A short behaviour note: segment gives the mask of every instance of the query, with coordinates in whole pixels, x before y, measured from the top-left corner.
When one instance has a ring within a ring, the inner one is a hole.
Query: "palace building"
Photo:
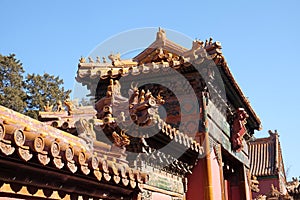
[[[256,196],[258,185],[263,179],[257,178],[260,172],[256,159],[263,150],[256,151],[261,141],[253,142],[254,130],[261,130],[261,122],[234,78],[222,53],[220,43],[211,39],[204,41],[194,40],[191,49],[183,47],[168,39],[164,30],[159,29],[154,42],[132,59],[122,60],[120,54],[109,55],[109,61],[80,58],[76,80],[88,89],[95,102],[95,106],[78,106],[68,99],[63,102],[67,109],[63,109],[61,101],[56,110],[46,109],[40,112],[38,121],[0,106],[0,196],[18,199],[122,199],[145,200],[194,200],[198,199],[225,200],[249,200]],[[279,181],[275,186],[281,188],[281,175],[273,170],[269,176],[278,176]]]

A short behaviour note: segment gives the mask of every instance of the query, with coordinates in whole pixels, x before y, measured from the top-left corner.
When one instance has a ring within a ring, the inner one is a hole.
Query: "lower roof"
[[[263,138],[259,138],[249,142],[249,150],[250,168],[251,174],[258,177],[265,176],[271,176],[278,175],[280,171],[284,173],[284,166],[282,157],[281,148],[279,140],[279,136],[277,132],[273,133],[272,131],[269,131],[270,135],[269,137]]]
[[[55,128],[4,107],[0,105],[0,165],[2,169],[0,181],[12,184],[18,183],[28,187],[33,185],[41,189],[54,189],[62,191],[70,191],[70,188],[79,188],[78,182],[90,184],[90,193],[95,190],[93,188],[101,188],[105,187],[114,188],[116,193],[121,191],[132,192],[136,190],[140,191],[140,185],[146,181],[146,175],[129,167],[126,163],[118,162],[118,159],[105,155],[95,154],[89,150],[81,139],[68,133]],[[91,193],[91,197],[103,197],[99,194]],[[52,177],[49,181],[46,177]],[[89,191],[86,191],[86,196]]]

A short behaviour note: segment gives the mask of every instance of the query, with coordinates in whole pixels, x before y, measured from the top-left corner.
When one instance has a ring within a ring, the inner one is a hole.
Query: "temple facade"
[[[84,58],[80,60],[76,80],[89,89],[91,93],[96,99],[97,119],[110,122],[103,130],[107,138],[110,138],[113,131],[122,132],[122,127],[127,130],[131,143],[126,146],[126,151],[135,152],[134,156],[128,156],[129,165],[149,174],[149,181],[144,186],[142,199],[252,199],[249,153],[247,142],[252,136],[255,130],[260,130],[262,124],[233,77],[221,50],[221,44],[210,39],[205,41],[194,40],[191,49],[185,48],[168,39],[164,30],[159,29],[155,41],[131,60],[121,60],[120,55],[109,55],[110,62],[95,62],[90,58],[87,63]],[[179,180],[181,190],[174,190],[165,186],[173,186],[175,181]],[[155,135],[153,130],[160,130]],[[165,111],[162,117],[161,108]],[[153,176],[157,177],[154,182]]]
[[[0,196],[18,199],[123,199],[146,200],[195,200],[199,199],[224,200],[249,200],[255,198],[258,185],[262,180],[258,178],[255,170],[251,163],[256,154],[254,150],[256,143],[252,143],[254,131],[261,129],[261,122],[234,78],[224,57],[220,42],[209,39],[205,41],[195,40],[189,50],[168,39],[164,30],[159,29],[153,43],[132,59],[122,60],[120,54],[110,54],[109,61],[80,58],[76,80],[88,89],[95,102],[94,106],[78,106],[68,99],[57,104],[54,109],[46,109],[40,112],[38,121],[0,106],[0,164],[1,168],[0,183]],[[286,177],[278,174],[279,181],[276,187],[281,189],[281,179]]]

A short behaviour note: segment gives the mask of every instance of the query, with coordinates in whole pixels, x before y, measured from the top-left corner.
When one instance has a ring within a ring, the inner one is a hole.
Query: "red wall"
[[[193,174],[188,176],[188,189],[186,197],[187,200],[200,200],[204,199],[205,185],[206,176],[207,178],[205,166],[206,168],[204,157],[204,159],[200,159],[197,164],[193,169]],[[213,151],[212,151],[210,156],[212,175],[212,179],[213,191],[214,199],[222,199],[221,195],[222,195],[221,187],[220,174],[219,166],[215,155]]]
[[[239,186],[231,186],[231,200],[241,200],[241,194]]]
[[[221,180],[220,171],[220,167],[218,163],[217,158],[213,150],[211,154],[211,159],[212,175],[213,179],[212,180],[213,187],[214,199],[222,199],[222,195]]]
[[[205,164],[204,159],[199,159],[197,164],[193,169],[192,174],[188,176],[188,190],[186,195],[186,199],[189,200],[200,200],[204,199],[204,186],[205,188],[204,182],[204,178],[206,177],[204,173],[205,170],[204,165]]]

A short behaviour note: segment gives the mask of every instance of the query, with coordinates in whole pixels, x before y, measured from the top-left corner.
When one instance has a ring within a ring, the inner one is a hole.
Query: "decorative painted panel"
[[[207,107],[207,111],[209,118],[210,118],[215,122],[218,127],[220,127],[223,132],[229,137],[230,137],[230,126],[227,122],[226,118],[216,107],[209,99]]]
[[[163,176],[163,173],[161,173],[149,172],[149,181],[146,183],[149,185],[162,189],[178,193],[183,194],[184,192],[184,187],[183,183],[182,178],[172,175],[165,173]]]
[[[215,140],[222,145],[223,148],[227,150],[227,151],[241,162],[243,163],[248,167],[249,167],[249,163],[250,164],[247,156],[243,151],[239,152],[236,152],[231,149],[231,143],[228,136],[215,124],[215,122],[210,119],[208,119],[208,123],[209,135]]]

